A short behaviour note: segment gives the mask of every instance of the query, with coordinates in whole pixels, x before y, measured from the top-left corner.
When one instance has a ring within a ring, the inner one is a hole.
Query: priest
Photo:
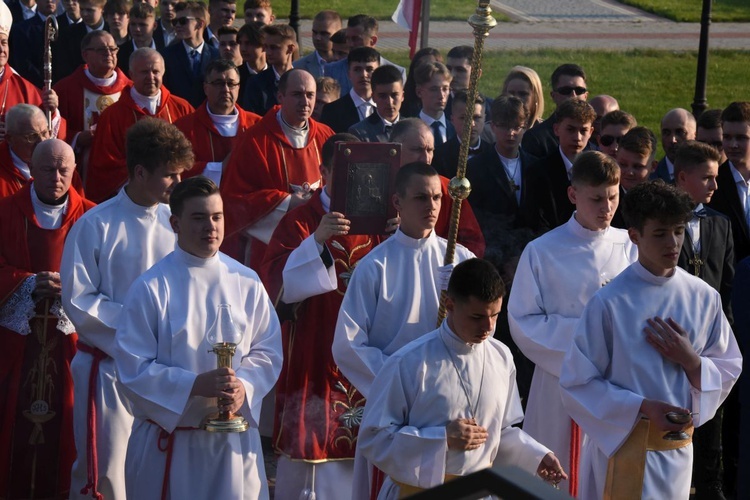
[[[389,358],[376,378],[366,405],[359,440],[361,453],[388,476],[378,496],[381,500],[404,498],[441,484],[446,481],[484,469],[493,464],[517,467],[557,484],[566,475],[553,453],[514,425],[522,421],[523,413],[516,385],[515,370],[511,353],[505,345],[492,338],[505,290],[502,280],[492,264],[479,259],[471,259],[456,265],[448,286],[447,316],[439,328],[406,345]]]
[[[162,84],[162,78],[164,74],[164,62],[162,57],[156,50],[149,48],[139,48],[132,54],[130,62],[130,75],[133,81],[133,85],[124,90],[119,100],[101,114],[92,146],[86,182],[90,199],[100,202],[115,196],[128,179],[125,151],[125,138],[127,130],[140,119],[147,117],[155,117],[171,124],[180,118],[194,111],[193,107],[186,101],[170,93]]]
[[[127,441],[133,421],[129,404],[115,384],[114,337],[119,321],[125,295],[132,281],[175,248],[175,236],[169,224],[170,211],[166,203],[181,174],[192,166],[194,159],[190,144],[176,127],[158,119],[145,118],[130,128],[127,135],[126,150],[129,182],[116,196],[87,213],[72,229],[65,243],[61,268],[63,304],[79,335],[78,351],[72,365],[75,388],[75,409],[74,420],[77,458],[72,471],[71,498],[82,498],[101,493],[106,498],[125,498],[124,466]]]
[[[70,483],[70,469],[75,458],[73,435],[73,383],[70,370],[77,336],[60,303],[60,263],[63,243],[73,224],[93,205],[70,187],[75,164],[73,151],[64,141],[52,139],[40,143],[35,149],[30,166],[34,181],[26,184],[15,194],[0,200],[0,357],[0,465],[0,490],[6,498],[68,498]]]
[[[222,184],[222,193],[228,207],[227,216],[227,231],[232,240],[226,247],[229,254],[254,269],[260,268],[267,243],[283,215],[308,199],[321,182],[320,168],[322,144],[334,133],[330,128],[310,118],[315,103],[316,87],[315,81],[310,74],[303,70],[290,70],[282,75],[279,84],[280,107],[271,108],[257,125],[244,134],[228,162]],[[245,245],[238,242],[238,238],[252,241],[248,259]]]
[[[171,224],[177,236],[177,248],[134,282],[126,298],[115,341],[118,376],[133,406],[135,420],[128,447],[125,469],[128,498],[224,498],[269,499],[258,425],[262,398],[271,390],[281,370],[282,354],[279,322],[266,292],[256,273],[218,251],[224,234],[223,204],[217,187],[210,179],[200,176],[182,181],[170,196]],[[230,368],[216,368],[217,358],[210,350],[213,343],[207,337],[222,310],[231,316],[238,337]],[[250,426],[245,432],[214,433],[203,429],[201,422],[216,411],[217,404],[220,409],[244,417]]]
[[[217,59],[208,64],[203,86],[207,98],[194,112],[174,122],[193,145],[196,160],[193,168],[185,176],[203,175],[210,178],[219,186],[224,166],[238,137],[260,120],[260,116],[242,109],[236,104],[240,82],[239,71],[231,61]]]
[[[573,165],[568,195],[576,210],[567,223],[530,242],[520,257],[509,301],[508,313],[511,335],[518,348],[536,365],[529,394],[523,428],[531,436],[554,451],[572,478],[567,488],[570,495],[577,498],[578,464],[582,435],[563,407],[560,393],[559,380],[563,357],[572,340],[573,333],[585,306],[593,295],[636,259],[636,250],[630,241],[625,230],[609,227],[619,202],[620,169],[612,158],[600,152],[588,152],[579,156]]]

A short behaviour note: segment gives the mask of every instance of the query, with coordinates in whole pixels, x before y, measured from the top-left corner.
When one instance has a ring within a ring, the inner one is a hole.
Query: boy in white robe
[[[613,159],[599,152],[587,152],[580,155],[573,165],[568,196],[577,209],[567,223],[530,242],[523,251],[516,271],[508,307],[510,331],[517,346],[536,365],[529,394],[523,429],[554,452],[572,478],[567,488],[572,497],[576,495],[577,459],[581,438],[580,433],[563,408],[559,386],[559,376],[563,357],[571,343],[574,329],[587,302],[602,286],[636,259],[636,250],[629,240],[625,230],[609,227],[618,206],[620,169]]]
[[[66,240],[61,265],[62,296],[64,309],[75,326],[79,337],[78,350],[71,364],[74,386],[74,429],[77,457],[72,469],[70,498],[88,498],[100,492],[106,499],[125,499],[124,465],[128,438],[133,421],[128,403],[119,392],[115,372],[114,339],[126,293],[135,279],[159,260],[175,249],[175,236],[169,224],[169,195],[180,179],[180,174],[193,166],[194,158],[191,145],[178,129],[162,120],[144,118],[128,130],[126,142],[126,158],[129,175],[128,184],[113,198],[88,211],[73,227]]]
[[[128,293],[116,338],[118,375],[132,404],[135,420],[129,442],[125,470],[128,498],[141,499],[227,498],[251,500],[269,498],[259,434],[257,428],[262,399],[274,385],[281,369],[282,353],[279,321],[263,286],[254,272],[218,251],[224,235],[223,205],[217,185],[203,176],[186,180],[175,188],[170,200],[171,224],[177,236],[177,248],[136,280]],[[241,336],[232,359],[232,368],[217,368],[217,359],[206,336],[221,305],[229,305],[233,321]],[[210,432],[202,427],[203,419],[216,412],[217,404],[219,409],[244,416],[250,428],[243,432]]]
[[[711,419],[739,376],[742,360],[738,347],[723,311],[720,295],[702,280],[677,267],[687,222],[692,216],[692,203],[688,195],[660,181],[649,181],[630,190],[623,205],[629,235],[639,252],[638,260],[594,296],[584,311],[572,344],[563,362],[560,380],[565,408],[586,434],[581,457],[581,498],[658,498],[685,499],[689,498],[693,451],[691,442],[692,428]],[[665,440],[666,432],[688,430],[679,440]],[[684,415],[686,423],[675,423],[670,412]]]
[[[566,476],[554,454],[519,428],[513,426],[524,418],[517,390],[513,360],[507,347],[492,337],[505,290],[502,280],[492,264],[481,259],[471,259],[456,266],[448,285],[447,317],[439,328],[408,344],[389,358],[376,378],[367,403],[359,436],[359,446],[365,457],[388,475],[378,499],[401,498],[441,484],[445,481],[484,469],[494,464],[513,465],[556,483]]]

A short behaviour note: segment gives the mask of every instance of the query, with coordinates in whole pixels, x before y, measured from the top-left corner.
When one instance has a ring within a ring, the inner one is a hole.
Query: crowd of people
[[[740,376],[750,325],[750,102],[742,101],[696,116],[684,109],[666,110],[657,134],[642,126],[609,95],[590,96],[586,71],[574,62],[558,65],[546,90],[535,69],[516,65],[497,86],[497,96],[468,95],[474,48],[421,49],[404,69],[378,53],[378,22],[364,13],[343,20],[334,10],[321,11],[312,19],[312,53],[300,55],[295,30],[276,21],[270,0],[248,0],[239,30],[236,1],[115,0],[10,0],[0,3],[0,434],[0,498],[248,498],[269,498],[261,438],[262,414],[274,420],[267,436],[277,457],[275,499],[399,499],[494,465],[513,465],[578,498],[689,498],[748,498],[750,490],[750,385]],[[367,234],[353,234],[351,215],[332,209],[338,147],[364,142],[398,143],[401,153],[388,197],[398,214]],[[473,188],[465,202],[451,198],[448,180],[456,175],[463,140],[469,140],[466,176]],[[45,22],[54,15],[60,30],[52,46],[52,68],[44,68]],[[445,262],[454,203],[461,203],[453,263]],[[544,118],[545,94],[554,100],[554,113]],[[658,134],[666,156],[656,161]],[[436,326],[442,301],[447,317]]]

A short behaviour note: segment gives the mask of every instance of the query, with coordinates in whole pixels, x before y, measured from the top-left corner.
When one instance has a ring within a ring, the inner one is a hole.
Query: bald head
[[[50,204],[55,204],[67,195],[75,168],[75,155],[73,149],[64,141],[57,139],[49,139],[40,142],[34,150],[29,166],[33,180],[34,190],[41,201]]]
[[[619,103],[614,97],[607,95],[597,95],[589,100],[589,103],[596,112],[596,118],[594,122],[594,136],[596,137],[601,131],[601,120],[603,116],[612,111],[619,110]]]
[[[311,116],[314,109],[316,94],[316,83],[314,78],[311,74],[304,70],[298,69],[294,69],[284,73],[279,80],[278,93],[278,99],[281,106],[281,112],[284,119],[288,124],[296,127],[300,127],[305,125]]]
[[[434,137],[430,128],[425,122],[417,118],[409,118],[400,120],[393,128],[390,140],[393,142],[401,143],[402,147],[401,156],[401,166],[415,162],[420,162],[431,164],[434,152]]]
[[[681,108],[675,108],[666,113],[661,122],[661,137],[662,145],[668,159],[672,162],[674,161],[678,147],[687,140],[695,140],[696,128],[696,121],[693,115],[688,110]]]

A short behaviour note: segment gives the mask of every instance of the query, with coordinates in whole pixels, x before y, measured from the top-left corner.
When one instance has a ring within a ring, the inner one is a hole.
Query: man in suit
[[[233,27],[236,15],[236,0],[209,0],[208,4],[209,16],[210,21],[203,34],[204,41],[215,48],[219,50],[219,29],[222,27]]]
[[[263,49],[263,45],[264,35],[262,31],[263,25],[257,22],[250,22],[243,25],[239,30],[237,37],[240,54],[242,58],[242,64],[238,66],[240,73],[240,97],[243,96],[246,85],[250,79],[268,68],[266,61],[266,55]]]
[[[307,71],[315,77],[324,76],[323,68],[326,64],[333,61],[333,45],[331,41],[331,36],[341,29],[341,17],[336,11],[330,10],[325,10],[317,13],[313,20],[312,31],[312,40],[315,50],[311,53],[299,59],[292,64],[296,69],[303,69]]]
[[[129,10],[129,21],[128,28],[131,39],[119,45],[117,64],[121,71],[128,75],[130,57],[135,50],[142,47],[147,47],[159,50],[164,49],[164,41],[162,37],[155,37],[154,34],[156,23],[155,11],[153,7],[147,3],[137,3]]]
[[[349,18],[347,23],[346,32],[346,40],[350,50],[355,48],[364,46],[376,48],[378,37],[378,22],[374,17],[363,14],[359,14]],[[341,91],[343,95],[350,91],[352,85],[348,77],[348,71],[346,59],[342,59],[325,65],[324,70],[324,74],[337,80],[341,86]],[[394,64],[381,56],[379,66],[392,65],[396,67],[401,71],[403,80],[406,81],[406,72],[405,68]]]
[[[660,178],[668,183],[674,184],[674,161],[677,149],[684,142],[690,140],[695,140],[696,128],[696,121],[691,112],[681,108],[675,108],[666,113],[661,121],[661,139],[663,148],[666,154],[664,158],[660,160],[654,173],[651,178]]]
[[[53,83],[57,83],[61,79],[69,75],[84,62],[81,51],[81,43],[88,32],[96,30],[110,31],[103,17],[103,10],[106,0],[79,0],[82,22],[61,28],[56,41],[53,45],[53,52],[55,59],[53,65]]]
[[[174,27],[172,23],[176,16],[175,5],[179,2],[176,0],[159,0],[158,3],[161,17],[157,19],[156,26],[154,33],[154,39],[158,38],[162,40],[164,46],[170,45],[175,39]]]
[[[263,34],[263,48],[266,54],[267,68],[249,81],[240,99],[239,103],[242,108],[262,116],[278,103],[278,82],[282,75],[293,68],[292,63],[293,55],[297,48],[296,34],[292,27],[283,23],[278,25],[266,25],[261,30]]]
[[[636,126],[629,130],[619,141],[618,148],[614,157],[619,165],[621,174],[620,183],[620,199],[622,200],[629,190],[642,183],[647,181],[656,168],[657,163],[655,159],[657,140],[655,134],[647,128],[642,126]],[[628,225],[625,220],[622,211],[622,205],[618,205],[611,222],[612,227],[627,229]]]
[[[724,163],[727,159],[723,149],[723,136],[721,124],[721,117],[722,109],[709,109],[700,114],[697,119],[696,140],[708,144],[717,149],[721,156],[720,164]]]
[[[450,115],[450,122],[457,133],[446,142],[436,147],[435,158],[433,165],[440,174],[450,179],[456,175],[461,144],[461,135],[463,131],[468,97],[465,90],[459,90],[453,96],[453,102],[452,111]],[[485,109],[486,103],[483,97],[477,93],[477,98],[473,107],[472,118],[472,124],[469,145],[468,160],[482,153],[493,149],[491,143],[480,136],[485,128],[485,120],[486,116]]]
[[[535,230],[549,230],[566,223],[573,214],[575,207],[568,195],[572,165],[578,155],[584,151],[593,132],[593,123],[597,114],[585,100],[569,99],[556,108],[557,120],[553,127],[553,131],[559,142],[559,147],[546,157],[539,160],[531,166],[528,182],[530,202],[533,206],[529,215],[529,226]]]
[[[6,3],[12,15],[13,23],[18,24],[33,17],[36,13],[37,9],[37,3],[33,0],[12,0]]]
[[[62,5],[64,9],[64,12],[57,16],[58,25],[61,30],[64,27],[82,22],[80,7],[78,0],[62,0]]]
[[[208,12],[205,4],[194,1],[177,4],[174,24],[178,42],[165,48],[160,51],[164,59],[165,65],[165,71],[163,83],[173,94],[185,99],[194,107],[198,107],[206,97],[203,88],[203,75],[210,62],[219,58],[218,50],[203,41],[203,34],[208,16]]]
[[[433,132],[436,148],[456,135],[456,131],[444,112],[450,90],[451,75],[446,66],[438,62],[432,62],[419,65],[414,72],[414,77],[416,84],[416,93],[421,103],[421,110],[418,117],[428,125]]]
[[[349,79],[352,83],[352,89],[341,98],[325,106],[322,113],[321,121],[332,128],[337,133],[346,132],[349,128],[373,114],[375,110],[375,104],[372,98],[372,89],[370,81],[374,70],[378,67],[380,56],[376,50],[370,47],[359,47],[350,51],[347,58]]]
[[[693,217],[687,224],[686,230],[688,234],[684,241],[677,266],[699,277],[720,293],[723,308],[728,320],[732,323],[731,288],[734,275],[734,257],[731,224],[727,217],[709,208],[704,207],[704,203],[708,203],[716,190],[720,155],[713,147],[696,141],[685,141],[677,150],[674,163],[675,185],[687,193],[696,205]],[[723,498],[723,480],[721,440],[723,405],[717,412],[715,417],[696,429],[693,439],[694,452],[693,479],[697,498]]]
[[[581,66],[574,64],[563,64],[555,69],[551,78],[552,90],[550,94],[558,109],[565,102],[569,100],[577,100],[586,101],[588,96],[588,90],[586,86],[586,74]],[[522,146],[526,152],[538,158],[544,158],[557,151],[559,144],[558,139],[554,132],[553,128],[558,119],[557,109],[553,114],[540,124],[527,131],[524,135]]]
[[[377,109],[368,117],[350,127],[348,131],[364,142],[388,142],[391,130],[394,124],[400,120],[400,109],[404,99],[403,82],[400,71],[391,65],[377,67],[371,77],[372,97]]]
[[[23,77],[39,88],[43,87],[44,76],[43,69],[44,37],[44,27],[47,17],[55,13],[57,5],[56,0],[40,0],[37,4],[36,12],[34,16],[17,24],[15,22],[9,38],[10,57],[9,61],[12,67]]]

